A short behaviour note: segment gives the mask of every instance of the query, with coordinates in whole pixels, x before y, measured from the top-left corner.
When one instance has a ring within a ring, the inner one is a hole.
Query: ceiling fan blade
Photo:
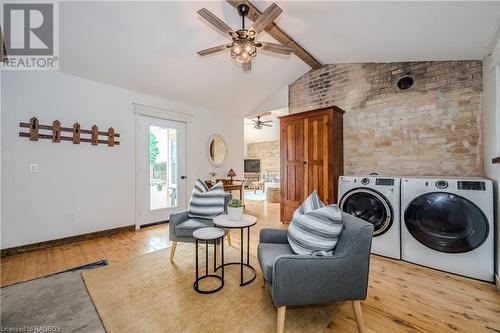
[[[244,62],[246,63],[242,63],[242,67],[244,72],[252,71],[251,70],[252,67],[251,62]]]
[[[255,44],[257,45],[256,46],[260,47],[260,49],[269,51],[282,54],[289,54],[294,51],[290,47],[284,46],[280,44],[264,42],[259,42]]]
[[[200,51],[197,52],[198,55],[203,56],[204,56],[220,52],[227,49],[227,45],[221,45],[214,47],[210,48]]]
[[[266,120],[268,121],[262,121],[263,124],[269,123],[273,123],[275,121],[271,120]]]
[[[248,117],[250,119],[261,117],[267,116],[272,114],[272,112],[262,112],[264,113],[255,114]]]
[[[261,124],[261,126],[272,127],[272,125],[270,124]]]
[[[226,23],[221,20],[215,15],[209,11],[205,8],[201,8],[197,13],[219,30],[231,37],[231,35],[236,33],[226,24]]]
[[[257,33],[261,32],[263,30],[268,26],[280,15],[283,10],[278,6],[274,3],[268,7],[254,23],[251,28],[251,30],[253,30]]]

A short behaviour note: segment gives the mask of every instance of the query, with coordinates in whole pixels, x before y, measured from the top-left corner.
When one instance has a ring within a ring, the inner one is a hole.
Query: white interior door
[[[186,123],[155,118],[140,116],[138,160],[139,169],[139,196],[138,201],[139,205],[138,216],[139,224],[144,225],[168,220],[171,213],[185,208],[186,174]]]

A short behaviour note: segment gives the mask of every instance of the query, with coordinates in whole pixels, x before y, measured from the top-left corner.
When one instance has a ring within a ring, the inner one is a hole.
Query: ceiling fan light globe
[[[240,63],[246,63],[251,61],[255,58],[256,54],[256,47],[252,40],[237,40],[232,43],[230,47],[231,55],[232,59],[233,59]]]

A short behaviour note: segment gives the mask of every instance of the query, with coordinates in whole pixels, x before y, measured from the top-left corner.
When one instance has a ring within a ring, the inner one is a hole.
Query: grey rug
[[[108,264],[104,260],[93,264],[84,266],[60,273],[8,286],[0,289],[1,301],[1,332],[86,332],[91,333],[106,332],[89,296],[81,275],[81,271]]]

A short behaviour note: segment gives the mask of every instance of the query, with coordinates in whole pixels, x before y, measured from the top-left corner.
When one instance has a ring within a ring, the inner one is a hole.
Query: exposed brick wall
[[[254,143],[248,144],[247,149],[247,158],[260,159],[261,161],[261,174],[263,174],[266,169],[269,173],[269,177],[279,177],[280,173],[280,140],[274,141]]]
[[[291,114],[336,105],[346,111],[344,118],[344,174],[363,174],[372,173],[402,175],[445,175],[482,176],[481,116],[482,112],[482,61],[447,61],[443,62],[372,63],[360,64],[335,64],[307,73],[289,86],[289,107]],[[415,86],[409,91],[399,91],[395,85],[396,78],[408,72],[415,76]]]

